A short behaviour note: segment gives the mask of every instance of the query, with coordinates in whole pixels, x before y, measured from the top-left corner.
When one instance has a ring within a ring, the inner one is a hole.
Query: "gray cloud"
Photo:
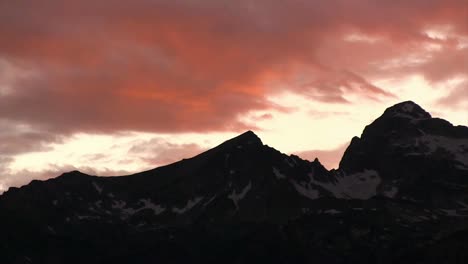
[[[191,143],[189,144],[177,144],[169,142],[162,138],[153,138],[149,140],[140,140],[133,143],[131,148],[129,149],[128,153],[137,157],[142,161],[149,165],[163,165],[178,161],[184,158],[189,158],[198,154],[202,152],[206,149],[199,146],[199,145]]]

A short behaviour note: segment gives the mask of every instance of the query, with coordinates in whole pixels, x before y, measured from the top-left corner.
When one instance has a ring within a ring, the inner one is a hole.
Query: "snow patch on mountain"
[[[468,169],[468,139],[464,138],[451,138],[443,136],[429,135],[426,134],[414,139],[414,142],[400,145],[400,147],[414,149],[416,149],[416,151],[409,152],[405,155],[429,155],[433,154],[437,151],[444,151],[450,154],[453,158],[453,159],[459,163],[459,168],[464,168]]]
[[[335,209],[327,209],[329,210],[325,210],[324,213],[327,214],[334,215],[342,213],[342,212]]]
[[[121,200],[114,200],[112,206],[110,206],[114,209],[124,209],[126,205],[126,202]]]
[[[182,214],[190,210],[195,206],[201,201],[205,198],[203,197],[196,197],[196,198],[188,200],[185,207],[181,208],[177,208],[177,207],[172,208],[172,212],[179,214]]]
[[[275,175],[277,179],[284,179],[287,177],[279,171],[280,170],[275,167],[273,167],[273,172]]]
[[[233,201],[237,209],[239,208],[238,203],[243,199],[244,199],[247,194],[251,189],[252,188],[252,184],[250,180],[249,183],[249,184],[245,186],[241,192],[239,193],[236,192],[236,190],[231,191],[233,192],[227,197]]]
[[[324,182],[315,180],[312,173],[308,173],[312,183],[321,187],[330,192],[337,198],[341,198],[360,199],[365,200],[375,196],[377,192],[377,188],[381,182],[381,179],[378,174],[376,170],[367,170],[349,175],[341,174],[343,175],[337,174],[335,178],[336,182]]]
[[[295,167],[296,164],[297,166],[297,161],[292,157],[286,157],[284,160],[285,163],[289,165],[287,166],[293,167],[291,168]]]
[[[315,199],[319,198],[319,191],[314,188],[310,185],[310,183],[305,184],[301,184],[293,180],[291,180],[291,182],[295,188],[298,193],[310,199]]]
[[[96,182],[92,182],[92,184],[97,192],[100,194],[102,193],[103,189],[103,188],[99,186]]]
[[[98,200],[94,203],[97,208],[101,208],[103,201],[102,200]]]
[[[149,209],[153,210],[155,215],[158,215],[162,213],[167,209],[161,206],[162,205],[151,203],[153,202],[149,199],[140,199],[140,202],[143,203],[143,206],[136,210],[139,211],[145,209]]]
[[[465,216],[467,215],[463,215],[459,214],[457,210],[455,209],[440,209],[446,216],[456,217],[460,217]]]
[[[459,217],[468,217],[468,204],[462,201],[455,201],[455,203],[461,207],[446,209],[441,208],[440,211],[442,211],[446,216]]]
[[[50,233],[55,235],[56,233],[55,229],[49,225],[48,224],[47,228]]]
[[[215,198],[218,196],[216,195],[215,195],[208,200],[208,201],[203,204],[203,207],[205,207],[215,200]]]
[[[139,206],[135,207],[137,208],[127,207],[127,202],[120,200],[114,200],[112,206],[111,205],[112,208],[120,211],[123,219],[127,218],[132,215],[140,211],[145,209],[149,209],[153,210],[154,214],[158,215],[164,212],[167,209],[162,206],[158,204],[154,204],[150,199],[141,199],[140,198],[139,203],[143,205]]]
[[[115,200],[117,201],[113,201],[112,208],[115,209],[120,210],[121,214],[121,218],[124,219],[128,218],[129,215],[133,215],[136,211],[135,209],[127,207],[125,206],[127,205],[125,201],[119,200]]]
[[[80,220],[91,220],[100,219],[100,217],[98,216],[82,215],[77,215],[76,218],[78,218]]]

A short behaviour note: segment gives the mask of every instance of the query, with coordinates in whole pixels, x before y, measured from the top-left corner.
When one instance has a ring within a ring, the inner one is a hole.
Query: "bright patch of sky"
[[[262,129],[255,132],[263,142],[283,152],[288,153],[311,150],[321,150],[332,149],[350,141],[353,136],[360,136],[365,126],[381,115],[386,108],[401,101],[412,100],[419,104],[434,116],[446,119],[456,125],[467,125],[468,117],[468,112],[456,112],[434,103],[463,80],[455,79],[439,85],[435,87],[420,76],[416,75],[399,80],[374,80],[373,84],[398,96],[380,101],[349,95],[345,98],[354,103],[344,104],[327,104],[314,101],[288,91],[268,98],[274,102],[293,110],[287,113],[277,111],[267,112],[263,111],[250,113],[241,118]],[[203,149],[211,148],[240,133],[191,133],[171,134],[131,133],[112,135],[100,135],[78,134],[68,139],[62,144],[51,144],[52,149],[48,151],[23,154],[16,156],[14,161],[8,166],[13,172],[27,169],[31,171],[38,171],[68,165],[93,168],[98,171],[109,169],[116,171],[121,170],[134,172],[159,166],[165,164],[149,164],[142,161],[137,153],[130,153],[129,150],[135,141],[160,137],[173,144],[188,144],[195,143]],[[272,118],[255,119],[264,114],[271,114]]]

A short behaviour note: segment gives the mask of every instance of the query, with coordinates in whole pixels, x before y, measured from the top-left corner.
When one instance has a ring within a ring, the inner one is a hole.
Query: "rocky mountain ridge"
[[[357,263],[464,263],[468,256],[465,250],[468,230],[468,127],[454,126],[445,120],[434,118],[414,102],[404,102],[389,108],[371,124],[365,128],[360,138],[353,138],[343,157],[337,170],[327,171],[318,160],[311,162],[294,155],[286,155],[266,145],[253,133],[249,131],[197,156],[145,172],[123,177],[97,177],[74,171],[46,181],[34,181],[20,188],[11,188],[0,197],[0,230],[4,237],[0,242],[0,252],[8,263],[178,263],[184,261],[195,263],[292,263]],[[448,262],[430,262],[442,259]]]

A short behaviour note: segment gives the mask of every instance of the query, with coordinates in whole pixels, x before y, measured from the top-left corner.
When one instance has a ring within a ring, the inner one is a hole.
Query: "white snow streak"
[[[251,182],[249,180],[249,184],[243,188],[243,190],[239,193],[238,193],[234,190],[233,189],[232,193],[227,197],[233,201],[237,209],[238,207],[239,209],[238,203],[245,197],[247,193],[251,190],[252,186]]]
[[[342,213],[342,212],[335,209],[328,209],[330,210],[325,210],[324,213],[327,214],[334,215]]]
[[[275,175],[277,179],[284,179],[287,177],[279,171],[276,167],[273,167],[273,172]]]
[[[305,186],[303,186],[295,181],[291,181],[291,182],[295,188],[299,193],[300,194],[310,199],[317,199],[319,196],[319,191],[315,189],[314,189],[308,184]]]
[[[312,183],[320,186],[332,193],[335,197],[340,198],[349,198],[360,199],[364,200],[376,195],[377,188],[381,182],[381,179],[378,174],[375,170],[367,170],[367,169],[362,172],[357,173],[349,175],[336,175],[335,179],[338,181],[336,183],[328,182],[321,182],[314,179],[312,174],[309,174]]]
[[[164,212],[167,209],[159,205],[152,203],[150,199],[140,199],[140,203],[144,205],[136,208],[126,207],[126,202],[121,200],[117,201],[113,201],[112,208],[114,209],[118,209],[127,217],[145,209],[149,209],[153,210],[154,214],[158,215]]]
[[[176,207],[172,208],[172,212],[179,214],[182,214],[190,210],[202,200],[205,199],[202,197],[197,197],[192,200],[188,200],[186,206],[183,208],[178,208]]]
[[[399,146],[406,148],[419,149],[415,152],[411,152],[406,155],[430,155],[434,153],[438,150],[442,150],[452,155],[454,159],[459,162],[458,168],[463,169],[468,169],[468,139],[458,138],[451,138],[442,136],[438,136],[430,135],[425,134],[415,139],[414,142],[407,144],[402,144]]]
[[[103,188],[99,186],[96,182],[92,182],[92,184],[98,193],[101,194],[103,190]]]
[[[152,202],[150,199],[140,199],[140,201],[144,204],[143,207],[142,207],[136,210],[139,211],[145,209],[151,209],[153,210],[155,215],[158,215],[162,213],[167,209],[158,204],[157,205],[153,203]]]

